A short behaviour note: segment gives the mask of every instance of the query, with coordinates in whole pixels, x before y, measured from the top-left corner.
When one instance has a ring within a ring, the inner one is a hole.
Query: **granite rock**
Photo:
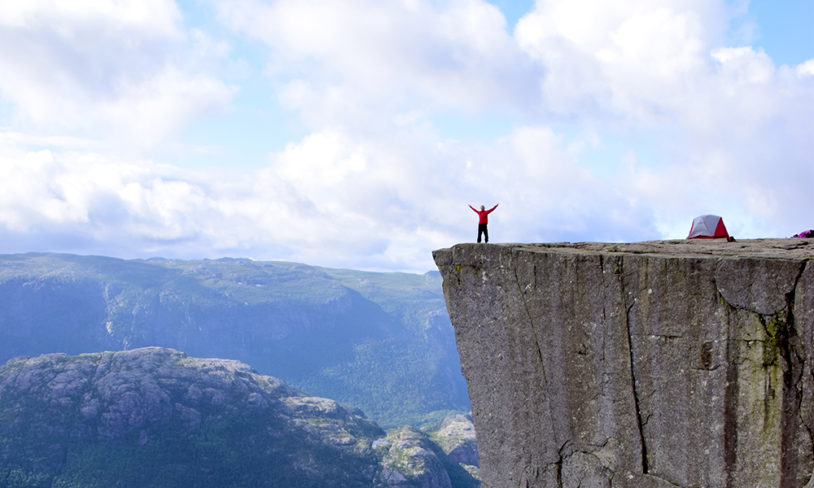
[[[814,267],[814,241],[799,239],[762,239],[727,242],[720,240],[666,241],[621,244],[591,243],[474,245],[463,244],[433,252],[444,281],[444,291],[472,404],[484,487],[812,487],[814,462]]]

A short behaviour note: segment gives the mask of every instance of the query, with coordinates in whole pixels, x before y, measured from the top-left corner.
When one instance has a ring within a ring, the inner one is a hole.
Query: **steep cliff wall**
[[[444,280],[444,290],[471,399],[485,487],[813,487],[814,384],[814,242],[796,239],[736,241],[666,241],[629,244],[459,245],[433,253]]]

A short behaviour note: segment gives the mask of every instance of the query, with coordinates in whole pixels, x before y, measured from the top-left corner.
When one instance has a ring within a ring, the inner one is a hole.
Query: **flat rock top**
[[[578,254],[641,254],[671,257],[710,257],[727,258],[740,257],[773,258],[800,260],[814,259],[814,239],[796,238],[785,238],[781,239],[750,239],[728,242],[723,239],[692,239],[649,241],[630,243],[612,243],[590,242],[564,243],[514,244],[458,244],[454,248],[468,248],[470,252],[478,247],[509,248],[516,251],[531,252]],[[435,253],[449,252],[449,250],[440,250]]]

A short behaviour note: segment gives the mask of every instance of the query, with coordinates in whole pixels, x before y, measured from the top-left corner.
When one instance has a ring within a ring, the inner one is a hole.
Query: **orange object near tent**
[[[729,234],[721,217],[714,215],[703,215],[696,217],[693,221],[688,237],[688,239],[699,238],[730,238]]]

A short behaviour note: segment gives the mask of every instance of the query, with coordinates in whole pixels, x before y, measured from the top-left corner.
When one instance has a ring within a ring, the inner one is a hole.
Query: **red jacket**
[[[495,206],[488,210],[478,210],[473,207],[470,205],[468,206],[479,215],[479,224],[488,224],[488,214],[495,210],[498,205],[497,203]]]

